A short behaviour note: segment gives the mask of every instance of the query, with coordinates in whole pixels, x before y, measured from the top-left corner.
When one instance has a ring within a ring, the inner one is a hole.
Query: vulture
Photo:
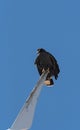
[[[37,53],[38,55],[34,63],[37,67],[39,74],[41,75],[44,71],[49,70],[48,74],[44,83],[47,87],[48,86],[54,85],[54,82],[52,78],[54,76],[55,79],[57,80],[59,72],[60,72],[59,66],[57,62],[57,61],[53,55],[45,50],[46,49],[41,48],[39,49],[37,49]]]

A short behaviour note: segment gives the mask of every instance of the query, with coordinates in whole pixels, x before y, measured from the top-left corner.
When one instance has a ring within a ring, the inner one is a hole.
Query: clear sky
[[[69,0],[65,1],[55,0],[39,0],[41,1],[35,0],[0,0],[0,130],[5,130],[11,126],[18,113],[32,89],[35,85],[39,77],[36,67],[34,65],[34,61],[36,57],[36,52],[37,48],[43,48],[52,53],[56,58],[60,66],[61,71],[58,79],[55,83],[54,87],[51,88],[43,87],[42,91],[39,98],[34,118],[33,123],[31,130],[80,130],[80,72],[80,2],[77,0]]]

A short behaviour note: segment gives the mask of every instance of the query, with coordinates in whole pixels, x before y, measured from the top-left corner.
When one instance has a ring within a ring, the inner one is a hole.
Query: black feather
[[[38,51],[38,55],[35,61],[35,63],[37,66],[38,71],[40,75],[44,72],[42,71],[49,69],[49,73],[46,79],[47,81],[47,79],[51,79],[52,76],[54,76],[56,80],[58,77],[58,75],[60,71],[59,66],[55,57],[51,54],[45,50],[41,48],[41,49],[36,50]]]

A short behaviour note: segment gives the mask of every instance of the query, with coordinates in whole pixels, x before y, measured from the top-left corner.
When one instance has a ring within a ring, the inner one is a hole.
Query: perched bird
[[[45,85],[49,86],[54,84],[54,80],[53,82],[52,76],[54,76],[56,80],[57,80],[59,72],[60,72],[59,66],[57,62],[57,61],[54,56],[42,48],[41,48],[37,50],[37,53],[38,55],[36,59],[34,64],[36,64],[39,74],[41,75],[44,71],[49,70],[49,72],[45,81]]]

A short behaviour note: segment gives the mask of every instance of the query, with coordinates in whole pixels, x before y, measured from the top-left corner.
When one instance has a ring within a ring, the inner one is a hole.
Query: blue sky
[[[27,0],[1,0],[0,3],[0,130],[5,130],[11,126],[18,113],[32,89],[35,85],[39,77],[36,67],[34,65],[34,61],[36,57],[36,52],[37,48],[43,48],[50,52],[55,56],[59,63],[61,72],[58,79],[55,83],[54,87],[52,88],[43,87],[42,91],[40,95],[35,114],[31,130],[60,130],[80,130],[80,72],[80,16],[80,1],[76,0],[59,1],[45,0],[36,1],[38,0],[31,1]]]

